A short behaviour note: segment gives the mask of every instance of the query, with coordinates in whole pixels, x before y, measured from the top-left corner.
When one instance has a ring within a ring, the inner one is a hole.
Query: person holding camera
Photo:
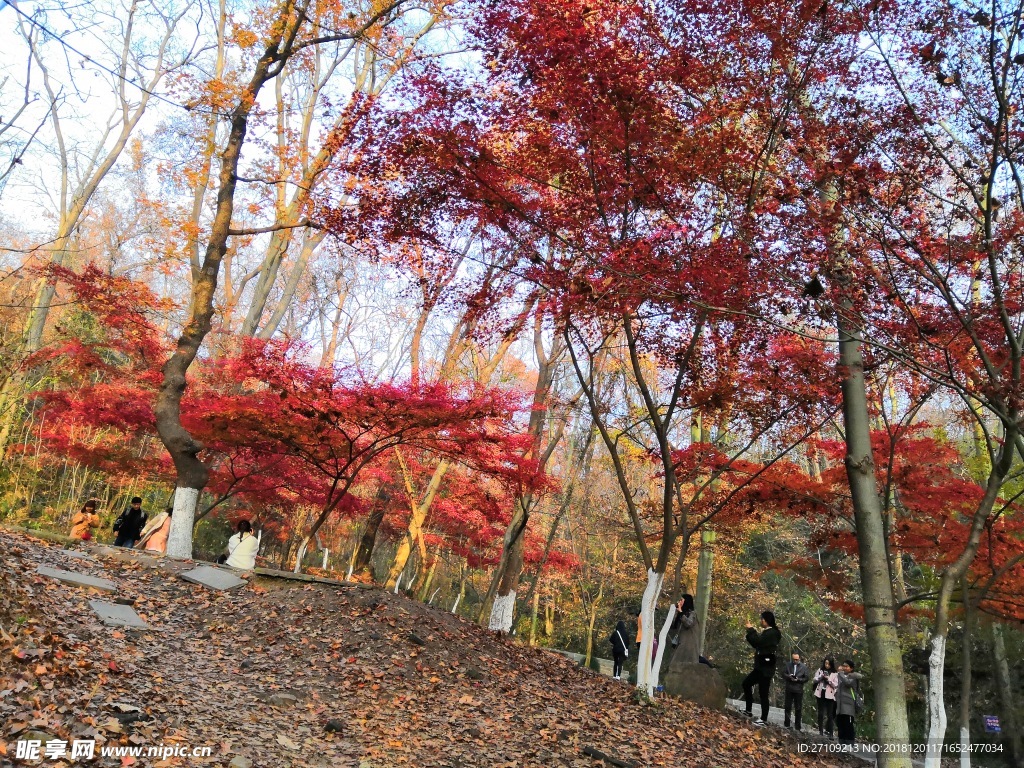
[[[794,650],[791,655],[791,661],[787,664],[784,672],[785,688],[785,699],[784,710],[785,714],[784,725],[788,728],[791,723],[791,711],[795,714],[795,730],[801,731],[802,709],[804,694],[804,687],[809,678],[809,670],[802,661],[800,653]]]
[[[859,685],[862,675],[854,671],[855,667],[853,660],[845,660],[840,666],[838,672],[838,687],[836,695],[836,703],[838,734],[838,741],[842,744],[853,745],[856,737],[855,728],[855,717],[863,707],[863,701]]]
[[[754,720],[754,725],[766,725],[770,707],[769,700],[770,686],[776,671],[776,655],[782,636],[776,625],[776,618],[771,610],[761,612],[760,621],[763,630],[760,634],[749,621],[746,625],[746,640],[755,650],[753,671],[742,682],[746,707],[745,712],[746,716],[753,717],[753,688],[757,686],[761,708],[761,717]]]
[[[813,692],[817,703],[817,711],[818,731],[819,735],[827,735],[831,738],[834,732],[836,701],[836,691],[839,683],[835,661],[833,657],[826,657],[816,672],[813,680],[814,688]]]
[[[690,594],[684,594],[677,605],[677,614],[673,622],[672,630],[673,634],[671,642],[672,646],[675,650],[671,662],[692,664],[699,663],[700,626],[695,609],[694,597]]]

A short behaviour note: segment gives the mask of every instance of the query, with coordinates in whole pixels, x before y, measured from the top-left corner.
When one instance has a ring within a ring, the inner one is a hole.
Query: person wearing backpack
[[[625,661],[628,657],[628,643],[626,626],[624,621],[619,620],[615,629],[609,639],[612,646],[613,664],[613,680],[620,680],[623,666]]]
[[[855,717],[863,707],[863,700],[859,685],[862,675],[854,671],[855,667],[854,662],[846,659],[840,666],[837,674],[838,678],[838,686],[836,694],[836,699],[838,734],[838,741],[843,744],[853,745],[856,738],[855,727]]]
[[[776,618],[772,611],[766,610],[761,613],[760,621],[763,631],[759,634],[749,621],[746,626],[746,640],[755,650],[753,671],[744,679],[742,684],[746,708],[744,714],[749,717],[753,717],[752,711],[753,701],[753,688],[757,685],[761,707],[761,717],[754,720],[754,725],[764,725],[768,722],[770,686],[776,671],[776,653],[782,638],[781,632],[776,625]]]
[[[114,542],[114,546],[132,548],[139,539],[148,517],[142,509],[142,499],[136,496],[132,498],[128,509],[121,513],[113,524],[113,531],[117,534]]]

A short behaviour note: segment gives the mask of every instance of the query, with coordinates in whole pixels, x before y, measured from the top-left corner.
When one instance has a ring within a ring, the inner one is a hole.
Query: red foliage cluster
[[[202,457],[211,470],[208,489],[216,505],[243,505],[274,511],[285,531],[296,506],[315,509],[313,532],[330,516],[361,514],[366,506],[354,492],[359,482],[386,466],[388,453],[396,448],[452,459],[462,469],[449,480],[434,528],[452,544],[483,557],[501,535],[500,520],[509,513],[513,494],[546,489],[551,483],[528,458],[529,437],[520,432],[524,404],[519,392],[439,382],[418,384],[366,381],[356,371],[316,366],[302,361],[302,350],[289,344],[241,340],[234,355],[200,361],[182,403],[182,423],[204,447]],[[116,476],[173,482],[174,469],[157,440],[152,404],[161,378],[157,367],[167,351],[149,317],[158,305],[147,289],[124,278],[112,278],[91,267],[78,274],[62,269],[52,277],[65,285],[95,325],[94,338],[71,332],[40,355],[60,363],[58,384],[43,393],[39,407],[43,436],[53,452]]]

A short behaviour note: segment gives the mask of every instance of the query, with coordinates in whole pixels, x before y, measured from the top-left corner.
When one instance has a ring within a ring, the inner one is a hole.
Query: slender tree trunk
[[[503,543],[503,552],[480,610],[477,621],[482,621],[488,610],[488,605],[490,601],[489,629],[507,634],[511,629],[514,616],[516,589],[522,571],[523,559],[523,542],[529,517],[525,505],[533,503],[529,498],[520,498],[515,505],[516,511],[507,529]]]
[[[321,232],[313,232],[306,230],[304,234],[298,257],[290,273],[282,295],[278,301],[270,318],[264,327],[256,333],[257,338],[268,340],[272,338],[281,325],[291,304],[302,277],[306,270],[310,257],[326,236]]]
[[[668,644],[668,637],[672,623],[676,614],[676,605],[673,601],[669,607],[668,613],[660,631],[658,638],[658,649],[652,664],[649,685],[649,695],[653,694],[659,685],[660,681],[660,671],[667,648]]]
[[[984,496],[973,515],[971,527],[966,544],[954,562],[942,572],[933,625],[929,661],[929,727],[925,768],[940,768],[947,721],[943,697],[944,662],[949,628],[949,610],[954,591],[973,561],[982,539],[986,522],[990,517],[1012,463],[1016,448],[1017,429],[1011,425],[1007,430],[997,459],[988,478]]]
[[[695,608],[699,624],[699,634],[698,643],[699,653],[703,655],[706,639],[707,621],[712,592],[714,556],[714,546],[716,539],[716,534],[711,529],[704,529],[701,534],[701,549],[698,560],[697,583],[695,599]]]
[[[877,493],[876,476],[871,446],[866,383],[859,331],[849,326],[843,314],[851,310],[850,302],[844,301],[837,316],[843,401],[843,411],[847,453],[845,461],[854,511],[867,638],[872,665],[876,710],[877,743],[896,752],[879,752],[878,761],[879,768],[911,768],[909,753],[899,751],[909,748],[909,729],[907,719],[906,696],[893,590],[889,566],[881,504]]]
[[[451,610],[452,615],[456,613],[458,606],[465,594],[466,576],[466,570],[464,568],[460,574],[459,591],[455,602]]]
[[[654,690],[651,680],[652,672],[653,641],[657,631],[655,623],[657,601],[665,578],[665,573],[649,569],[646,586],[642,598],[640,619],[641,627],[641,641],[637,663],[637,687],[645,691],[648,696],[652,695]]]
[[[404,569],[412,551],[412,546],[422,535],[422,529],[428,513],[442,481],[450,465],[450,460],[444,459],[438,465],[424,494],[423,498],[418,501],[410,480],[403,463],[403,472],[406,476],[407,487],[411,509],[410,520],[407,534],[401,540],[387,578],[385,586],[389,588],[393,586],[398,576]]]
[[[421,602],[425,601],[433,581],[439,558],[436,552],[435,553],[430,566],[426,573],[426,576],[422,585],[417,593],[417,599]]]
[[[531,647],[536,646],[536,633],[538,621],[538,617],[540,598],[540,591],[536,584],[533,590],[531,625],[529,643]]]
[[[593,649],[593,640],[598,608],[603,596],[604,583],[603,579],[599,586],[598,594],[592,602],[590,606],[589,615],[586,645],[586,652],[584,666],[589,668],[591,661]]]
[[[962,645],[962,675],[960,697],[960,768],[971,768],[971,747],[970,728],[972,673],[972,615],[969,590],[966,581],[962,579],[962,587],[964,611],[964,625]]]
[[[228,246],[232,221],[238,167],[247,131],[250,112],[264,84],[274,76],[274,65],[282,54],[281,45],[286,31],[283,26],[261,57],[238,105],[231,114],[227,143],[220,156],[219,186],[214,216],[202,267],[193,281],[188,317],[173,353],[163,366],[163,378],[154,407],[157,430],[174,463],[177,475],[171,528],[167,546],[167,555],[190,558],[192,554],[192,529],[199,496],[209,477],[209,470],[197,456],[204,447],[191,436],[181,423],[181,403],[187,384],[186,375],[212,325],[219,272]]]
[[[1014,696],[1014,687],[1008,662],[1002,624],[993,621],[990,626],[993,654],[993,666],[1000,703],[1002,740],[1010,755],[1010,765],[1024,768],[1024,747],[1018,722],[1016,702]]]

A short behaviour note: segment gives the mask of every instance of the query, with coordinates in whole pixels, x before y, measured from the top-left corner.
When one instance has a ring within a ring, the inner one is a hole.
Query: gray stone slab
[[[59,554],[79,560],[97,562],[98,558],[90,554],[80,551],[65,549],[57,550]]]
[[[115,592],[117,588],[114,582],[104,579],[41,565],[37,568],[36,573],[71,585],[89,587],[109,592]]]
[[[105,625],[112,626],[148,629],[149,627],[130,606],[93,599],[88,601],[90,606]]]
[[[227,570],[207,565],[203,565],[181,574],[181,578],[187,581],[205,586],[211,589],[222,591],[244,586],[247,582]]]

